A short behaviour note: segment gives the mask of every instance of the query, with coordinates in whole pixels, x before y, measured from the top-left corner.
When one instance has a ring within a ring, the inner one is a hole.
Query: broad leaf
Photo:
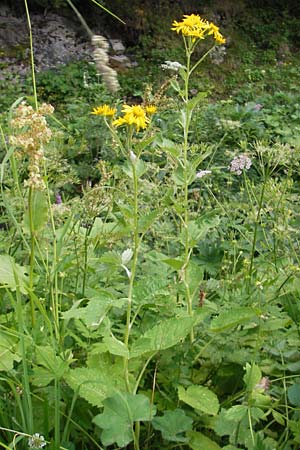
[[[137,357],[145,353],[163,350],[173,346],[184,340],[187,335],[189,334],[196,323],[203,319],[206,313],[204,310],[202,314],[196,315],[192,317],[188,316],[178,317],[164,320],[149,330],[133,343],[130,353],[131,358]]]
[[[111,354],[124,357],[129,358],[129,353],[128,349],[125,344],[114,337],[106,336],[103,340],[104,344],[106,344],[107,349]]]
[[[117,390],[124,389],[124,382],[118,370],[114,370],[114,366],[112,363],[109,367],[91,368],[77,368],[69,371],[65,377],[67,384],[76,392],[94,406],[102,407],[103,403],[103,400],[113,394]]]
[[[189,442],[189,447],[193,449],[194,450],[221,450],[221,447],[215,442],[203,434],[199,432],[191,431],[193,432],[188,432]]]
[[[298,407],[300,406],[300,385],[297,383],[296,383],[289,387],[287,392],[289,401],[290,403],[291,404]]]
[[[102,443],[106,446],[116,443],[120,447],[124,447],[133,441],[134,435],[133,426],[135,421],[150,421],[155,413],[155,411],[149,400],[146,396],[139,394],[135,395],[130,393],[118,392],[103,401],[104,408],[104,412],[94,417],[93,422],[98,426],[103,429],[101,436]]]
[[[66,320],[75,319],[79,319],[83,320],[88,327],[98,327],[102,323],[106,316],[108,311],[113,307],[121,308],[125,304],[125,300],[117,299],[110,293],[103,290],[103,292],[99,292],[98,296],[90,299],[86,307],[78,307],[82,301],[76,302],[71,308],[71,309],[62,313],[62,317]]]
[[[188,236],[189,247],[191,248],[195,246],[201,240],[203,240],[210,231],[218,226],[220,222],[219,216],[214,211],[208,213],[201,216],[196,220],[189,222],[187,230],[183,229],[181,236],[181,243],[185,243]]]
[[[211,330],[215,332],[220,332],[237,326],[255,319],[256,317],[255,311],[249,307],[237,307],[231,309],[227,311],[221,312],[219,316],[211,321]]]
[[[0,285],[1,285],[14,291],[18,288],[22,294],[26,294],[28,289],[29,282],[26,274],[27,270],[23,267],[14,262],[14,260],[11,256],[7,255],[0,255]]]
[[[180,409],[176,409],[173,411],[165,411],[163,416],[159,417],[155,417],[152,422],[153,428],[157,430],[161,431],[163,439],[170,441],[179,442],[186,442],[187,438],[181,434],[183,433],[192,430],[192,425],[193,421],[190,417],[186,416],[185,412]]]
[[[262,374],[260,368],[254,363],[250,365],[251,364],[247,363],[246,364],[245,370],[246,372],[243,378],[245,384],[247,389],[247,391],[253,391],[255,387],[260,381],[262,377]]]
[[[17,352],[15,348],[16,348],[17,340],[9,336],[2,334],[0,336],[0,371],[7,371],[5,372],[12,370],[14,365],[14,361],[20,362],[21,358],[20,356]]]
[[[197,410],[207,414],[214,415],[218,413],[219,408],[219,404],[218,397],[210,390],[204,386],[192,385],[185,389],[181,386],[179,386],[178,391],[178,395],[180,400]]]
[[[72,361],[71,359],[67,361],[62,358],[55,353],[53,347],[49,346],[38,346],[36,349],[36,362],[37,366],[43,366],[34,368],[34,384],[41,386],[45,386],[55,379],[60,380],[68,370],[69,365]]]
[[[33,190],[32,193],[31,217],[30,219],[29,210],[25,212],[24,217],[24,227],[27,232],[31,232],[30,220],[31,218],[32,224],[31,224],[33,232],[38,232],[42,230],[46,224],[48,220],[48,203],[46,193],[42,191]]]

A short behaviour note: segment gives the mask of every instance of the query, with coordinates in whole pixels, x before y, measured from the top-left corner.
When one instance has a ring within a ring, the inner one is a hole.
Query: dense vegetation
[[[300,365],[299,246],[300,78],[297,16],[289,14],[294,3],[275,9],[252,1],[252,9],[238,9],[238,1],[225,18],[212,13],[218,2],[207,2],[208,23],[189,15],[193,28],[162,1],[167,13],[142,22],[135,45],[131,37],[127,42],[139,65],[118,74],[120,89],[112,94],[107,88],[106,66],[77,62],[16,82],[3,84],[1,124],[0,335],[0,447],[7,449],[127,449],[260,450],[296,450],[300,444]],[[97,39],[98,48],[106,51],[106,40]],[[115,2],[121,15],[124,2]]]

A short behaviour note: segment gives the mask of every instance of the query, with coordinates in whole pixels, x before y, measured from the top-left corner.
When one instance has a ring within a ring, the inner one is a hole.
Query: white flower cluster
[[[116,71],[109,66],[109,58],[108,54],[109,44],[106,38],[100,35],[93,35],[92,40],[92,44],[94,48],[93,56],[97,70],[102,76],[104,82],[108,90],[112,92],[116,92],[119,88],[119,84]]]
[[[35,433],[30,437],[28,441],[28,445],[30,449],[41,449],[46,446],[46,444],[44,436],[40,435],[39,433]]]
[[[229,168],[230,171],[237,174],[237,175],[241,175],[242,174],[242,170],[247,170],[251,168],[252,162],[250,158],[248,156],[244,155],[240,155],[240,156],[233,157],[235,158],[231,161]]]
[[[162,69],[167,70],[171,70],[177,72],[182,68],[184,69],[186,67],[176,61],[166,61],[162,64],[161,65]]]
[[[199,171],[196,175],[196,178],[203,178],[203,177],[212,173],[211,170],[203,170]]]

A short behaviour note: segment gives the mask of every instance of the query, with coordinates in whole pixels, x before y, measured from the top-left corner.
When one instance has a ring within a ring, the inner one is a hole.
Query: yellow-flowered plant
[[[217,44],[223,44],[227,41],[220,32],[218,27],[213,23],[201,18],[198,14],[192,14],[190,15],[184,15],[182,21],[178,22],[179,21],[174,20],[173,25],[171,29],[179,34],[181,33],[184,36],[191,37],[194,41],[197,39],[204,39],[208,36],[212,35],[215,40]]]
[[[111,124],[115,127],[119,127],[124,125],[135,126],[136,131],[145,130],[150,122],[150,116],[156,112],[157,108],[153,105],[148,105],[144,107],[140,105],[132,105],[132,106],[125,104],[122,108],[123,115],[115,119]],[[105,104],[94,108],[91,114],[96,115],[101,115],[107,117],[112,117],[116,114],[116,109]]]
[[[117,111],[116,108],[113,108],[106,104],[103,105],[98,107],[95,107],[91,113],[91,114],[96,115],[101,115],[109,117],[113,117]]]
[[[136,127],[136,131],[139,131],[141,129],[145,129],[150,122],[150,118],[147,116],[145,108],[139,105],[135,105],[131,106],[127,105],[123,105],[122,111],[124,115],[120,117],[113,122],[113,125],[117,127],[124,125],[133,125]]]

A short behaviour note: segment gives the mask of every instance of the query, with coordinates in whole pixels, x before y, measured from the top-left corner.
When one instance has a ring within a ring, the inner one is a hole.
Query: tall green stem
[[[266,178],[263,183],[262,187],[259,200],[257,213],[255,222],[253,239],[251,252],[251,256],[249,270],[249,278],[248,289],[250,289],[252,278],[253,271],[254,259],[256,247],[257,240],[258,226],[260,222],[260,218],[262,207],[264,196],[266,184]]]
[[[192,308],[192,299],[187,278],[187,273],[190,256],[191,254],[189,240],[189,204],[188,197],[189,175],[188,155],[189,139],[189,133],[191,113],[188,103],[189,99],[189,82],[191,71],[190,67],[191,63],[192,46],[191,39],[185,40],[184,39],[186,52],[186,71],[184,91],[184,110],[183,131],[184,135],[183,148],[183,158],[184,180],[184,196],[183,200],[184,216],[184,265],[182,269],[182,277],[185,288],[185,294],[188,313],[191,317],[193,313]],[[194,334],[192,329],[190,336],[191,343],[194,341]]]
[[[132,162],[133,186],[133,203],[134,209],[133,214],[134,214],[133,247],[133,257],[130,276],[129,285],[127,305],[126,322],[124,338],[124,344],[128,347],[130,332],[132,326],[131,319],[132,307],[133,293],[133,289],[136,271],[137,265],[140,242],[138,230],[138,179],[135,162]],[[124,357],[124,370],[126,386],[128,391],[130,390],[129,385],[128,357]]]
[[[29,30],[30,50],[31,65],[32,79],[33,93],[34,97],[35,107],[37,110],[38,106],[37,94],[36,85],[35,70],[34,55],[33,44],[32,31],[30,15],[28,7],[27,0],[24,0],[25,10],[26,12],[27,22]]]
[[[29,260],[30,258],[29,265],[30,265],[29,270],[29,292],[31,311],[31,318],[32,326],[34,326],[36,321],[35,316],[35,306],[33,292],[33,285],[35,258],[35,233],[33,219],[33,206],[32,202],[33,192],[31,186],[29,190],[28,203],[29,226],[30,232],[30,255]]]

